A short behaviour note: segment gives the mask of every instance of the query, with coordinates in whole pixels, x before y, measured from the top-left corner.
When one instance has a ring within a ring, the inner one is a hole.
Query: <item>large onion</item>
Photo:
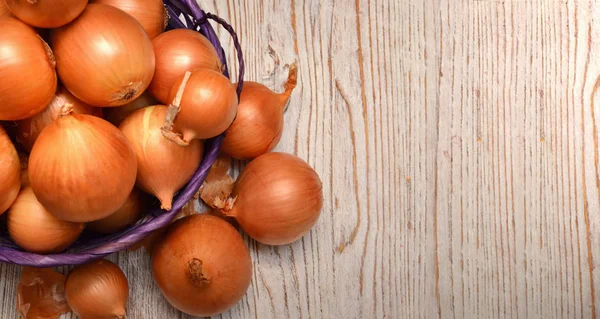
[[[162,103],[167,105],[172,102],[168,100],[170,91],[176,81],[180,79],[188,71],[192,71],[202,68],[210,69],[221,72],[222,68],[221,62],[214,47],[208,39],[198,32],[187,29],[174,29],[161,34],[152,41],[156,58],[156,69],[154,77],[148,89],[151,94]]]
[[[19,192],[21,186],[20,171],[20,162],[18,154],[11,141],[4,129],[0,125],[0,205],[0,214],[4,213],[9,208],[16,198]]]
[[[41,28],[54,28],[62,26],[71,22],[83,11],[87,4],[88,0],[5,0],[7,6],[16,17],[30,25]]]
[[[168,22],[168,15],[162,0],[92,0],[92,3],[107,4],[119,8],[133,17],[144,27],[151,40],[163,32]]]
[[[155,60],[151,42],[141,25],[132,17],[119,9],[103,4],[89,4],[81,15],[69,25],[54,30],[51,34],[51,40],[57,62],[59,75],[63,83],[71,93],[88,104],[104,107],[121,106],[133,101],[145,91],[154,74]]]
[[[125,202],[134,187],[137,168],[136,156],[126,137],[115,127],[102,119],[93,116],[72,114],[62,116],[43,130],[32,150],[29,161],[29,175],[31,185],[39,201],[53,214],[61,219],[74,222],[88,222],[104,218],[118,210]]]
[[[20,120],[31,116],[42,111],[54,97],[57,85],[57,79],[55,69],[54,57],[51,50],[32,28],[20,21],[10,17],[0,17],[0,95],[2,99],[0,105],[0,120]]]

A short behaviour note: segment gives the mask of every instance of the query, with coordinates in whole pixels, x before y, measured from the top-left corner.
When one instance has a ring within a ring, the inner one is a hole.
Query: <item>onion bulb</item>
[[[163,294],[170,304],[181,311],[194,316],[212,316],[223,312],[235,305],[244,295],[251,282],[252,266],[249,252],[242,238],[235,228],[223,220],[213,216],[204,214],[191,216],[178,220],[173,224],[164,238],[155,248],[152,260],[153,275]]]
[[[138,98],[132,102],[120,107],[110,108],[104,108],[105,119],[116,126],[119,126],[122,121],[129,115],[137,110],[142,108],[159,104],[157,100],[147,91]]]
[[[148,207],[147,203],[148,203],[147,199],[144,193],[135,188],[130,195],[123,206],[114,213],[102,219],[89,223],[87,228],[92,231],[103,234],[108,234],[120,231],[126,228],[130,225],[138,221],[146,211]]]
[[[129,288],[127,278],[121,269],[115,264],[107,260],[102,259],[93,262],[75,267],[68,275],[65,285],[66,297],[68,303],[75,314],[83,319],[94,318],[115,318],[124,319],[126,315],[126,306],[129,295]]]
[[[162,0],[92,0],[92,3],[104,4],[113,6],[120,9],[135,18],[143,27],[151,40],[163,32],[167,25],[169,18],[165,7]]]
[[[167,106],[152,106],[134,112],[121,123],[120,128],[124,134],[130,141],[137,156],[138,166],[137,185],[143,190],[156,196],[161,202],[163,209],[170,211],[174,194],[188,182],[196,171],[201,161],[203,153],[203,143],[199,140],[194,140],[187,146],[180,146],[166,139],[161,132],[161,127],[167,114]]]
[[[238,101],[235,86],[223,75],[215,71],[207,69],[199,69],[193,72],[188,72],[178,81],[174,85],[170,93],[169,101],[173,101],[169,107],[169,113],[163,128],[164,135],[170,140],[182,145],[188,145],[193,139],[205,139],[214,137],[224,132],[230,125],[236,116]],[[173,132],[173,124],[178,131]]]
[[[114,126],[102,119],[88,115],[67,114],[62,116],[43,130],[32,150],[29,161],[29,175],[31,185],[38,199],[52,214],[63,220],[75,222],[88,222],[104,218],[117,211],[125,202],[134,187],[137,168],[136,155],[126,137]]]
[[[25,187],[20,193],[8,212],[7,218],[8,232],[13,241],[22,248],[30,252],[41,254],[53,253],[57,253],[62,251],[69,247],[79,236],[84,228],[84,224],[80,223],[74,223],[60,220],[47,211],[37,199],[33,191],[30,187]]]
[[[322,184],[318,175],[305,161],[293,155],[282,153],[267,153],[253,160],[244,170],[238,178],[234,191],[233,196],[237,197],[233,208],[229,211],[224,212],[225,215],[235,218],[243,229],[254,239],[262,243],[272,245],[282,245],[294,242],[306,234],[315,224],[319,217],[323,202]]]
[[[22,21],[35,27],[42,28],[56,28],[68,24],[81,14],[87,4],[88,0],[5,0],[6,4],[13,14]]]
[[[50,103],[56,91],[57,85],[54,56],[51,49],[38,35],[35,30],[18,20],[10,17],[0,17],[0,95],[2,99],[0,106],[0,120],[18,120],[26,118],[40,112]]]
[[[77,19],[70,24],[52,31],[51,40],[56,58],[58,73],[65,87],[79,99],[94,106],[107,107],[122,106],[136,99],[145,91],[153,76],[155,64],[155,60],[151,42],[143,28],[134,18],[122,11],[111,6],[100,4],[90,4]]]
[[[240,159],[252,159],[270,151],[276,147],[280,140],[282,135],[284,122],[283,114],[287,103],[293,90],[296,86],[297,76],[297,69],[295,63],[290,68],[288,80],[285,86],[285,92],[278,95],[265,86],[256,82],[246,81],[243,87],[237,112],[237,116],[232,124],[227,130],[223,143],[223,151],[235,158]]]
[[[72,105],[73,114],[87,114],[102,117],[102,110],[98,108],[89,105],[77,99],[67,90],[63,87],[60,87],[54,98],[45,110],[28,119],[22,120],[17,123],[17,137],[19,142],[26,150],[31,151],[31,150],[41,131],[47,126],[56,120],[60,115],[61,110],[68,104]]]
[[[15,148],[5,131],[0,125],[0,181],[2,181],[0,184],[0,214],[4,213],[9,208],[16,198],[21,187],[21,166],[19,156]]]
[[[209,40],[200,33],[193,30],[185,29],[174,29],[161,34],[152,41],[156,59],[156,68],[154,77],[148,89],[151,94],[163,104],[170,104],[169,95],[170,91],[176,81],[184,76],[185,72],[203,68],[210,69],[220,72],[222,69],[222,65],[216,50]]]

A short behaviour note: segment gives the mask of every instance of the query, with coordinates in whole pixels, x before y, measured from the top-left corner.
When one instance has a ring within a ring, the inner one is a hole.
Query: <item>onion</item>
[[[223,75],[215,71],[207,69],[198,69],[192,73],[187,71],[183,78],[176,82],[171,91],[169,100],[173,101],[169,108],[169,115],[162,130],[166,138],[181,145],[188,145],[193,139],[205,139],[214,137],[224,132],[234,120],[237,111],[238,99],[234,85]],[[177,133],[173,131],[173,125],[178,129]]]
[[[141,24],[151,40],[163,32],[167,25],[169,17],[165,8],[162,0],[92,0],[92,3],[96,3],[110,5],[120,9],[132,16]]]
[[[56,28],[68,24],[81,14],[87,4],[88,0],[5,0],[6,4],[12,13],[21,20],[30,25],[41,28]]]
[[[75,314],[83,319],[94,318],[115,318],[124,319],[126,315],[126,306],[129,295],[129,288],[127,279],[122,270],[115,264],[107,260],[102,259],[83,265],[75,267],[68,275],[65,285],[66,297],[69,305]]]
[[[161,202],[163,209],[170,211],[174,194],[188,182],[196,171],[201,161],[203,153],[203,143],[198,140],[192,141],[189,145],[184,147],[167,140],[161,133],[161,127],[167,114],[167,106],[153,106],[136,111],[121,123],[120,128],[131,143],[137,155],[138,167],[137,185],[143,190],[156,196]]]
[[[61,219],[74,222],[88,222],[104,218],[118,210],[125,202],[134,187],[137,168],[136,156],[127,139],[117,128],[104,120],[93,116],[72,114],[62,116],[44,130],[40,135],[31,152],[29,163],[30,183],[38,199],[52,214]]]
[[[285,92],[277,95],[264,85],[254,82],[246,81],[244,84],[237,112],[237,116],[232,124],[227,130],[223,144],[223,151],[235,158],[240,159],[252,159],[257,157],[274,149],[280,141],[283,129],[284,121],[283,115],[286,105],[293,90],[296,86],[297,76],[297,69],[295,63],[290,68],[288,80],[285,86]]]
[[[105,119],[116,126],[120,125],[121,122],[129,115],[137,110],[142,108],[159,104],[157,100],[147,91],[138,98],[132,102],[121,107],[109,108],[104,108]]]
[[[84,224],[80,223],[74,223],[60,220],[47,211],[37,199],[33,191],[30,187],[26,187],[20,193],[8,212],[7,218],[8,232],[13,241],[22,248],[30,252],[41,254],[61,252],[70,246],[79,236],[84,228]]]
[[[0,95],[2,99],[0,106],[0,120],[17,120],[26,118],[40,112],[50,103],[56,91],[57,84],[54,57],[50,48],[31,27],[16,19],[8,17],[0,17]]]
[[[233,196],[238,196],[232,210],[224,212],[227,216],[234,217],[245,231],[254,239],[262,243],[272,245],[284,245],[295,241],[305,235],[315,224],[319,217],[323,202],[322,184],[316,172],[303,160],[293,155],[282,153],[268,153],[253,160],[239,176],[235,186]]]
[[[153,275],[164,296],[175,308],[194,316],[212,316],[225,311],[234,305],[243,297],[251,282],[252,266],[249,251],[239,233],[231,225],[219,218],[205,214],[203,215],[194,215],[181,219],[174,223],[162,241],[155,247],[152,261]]]
[[[9,208],[16,198],[19,192],[21,185],[21,166],[18,154],[10,139],[2,127],[0,125],[0,205],[0,214],[4,213]]]
[[[77,99],[68,91],[64,87],[60,87],[54,98],[48,106],[43,112],[37,114],[30,118],[18,122],[18,131],[17,136],[20,143],[26,150],[31,151],[31,150],[41,131],[47,126],[56,120],[60,115],[61,110],[68,104],[72,105],[73,113],[78,114],[87,114],[102,117],[102,110],[91,106]]]
[[[161,34],[152,41],[156,58],[156,68],[154,77],[148,89],[151,94],[164,104],[170,104],[169,94],[175,82],[179,79],[184,76],[185,72],[203,68],[211,69],[220,72],[222,69],[222,65],[216,50],[208,39],[198,32],[187,29],[174,29]]]
[[[121,208],[111,215],[100,220],[95,221],[88,224],[87,228],[92,231],[99,233],[106,234],[114,233],[122,230],[139,220],[146,211],[149,205],[147,205],[148,201],[144,193],[135,188]]]
[[[69,25],[53,30],[51,34],[51,41],[56,56],[58,73],[65,87],[79,99],[89,104],[102,107],[121,106],[133,101],[145,91],[151,80],[154,72],[155,60],[151,42],[141,25],[133,18],[124,12],[111,6],[100,4],[90,4],[76,20]]]

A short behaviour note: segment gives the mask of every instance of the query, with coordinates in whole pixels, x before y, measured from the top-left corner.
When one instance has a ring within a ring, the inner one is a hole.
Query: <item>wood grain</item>
[[[294,153],[307,160],[321,174],[326,202],[317,227],[306,238],[286,247],[266,247],[246,238],[254,261],[253,283],[245,298],[222,318],[595,318],[600,311],[600,181],[597,102],[600,77],[600,6],[596,1],[492,0],[394,0],[256,1],[232,0],[224,1],[200,1],[202,7],[230,21],[241,38],[247,65],[247,78],[281,91],[290,63],[299,64],[299,83],[286,114],[286,130],[278,150]],[[141,251],[111,257],[123,267],[131,283],[130,318],[189,318],[166,304],[152,279],[148,257]],[[14,301],[19,268],[0,265],[0,311],[5,318],[16,318]],[[231,40],[223,43],[236,70]],[[227,39],[226,31],[219,29],[220,38]],[[236,172],[244,166],[237,162]]]

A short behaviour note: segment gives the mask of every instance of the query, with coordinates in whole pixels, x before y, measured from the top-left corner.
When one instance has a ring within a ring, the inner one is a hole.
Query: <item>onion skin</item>
[[[40,28],[56,28],[68,24],[81,14],[87,4],[87,0],[4,0],[12,14],[22,21],[32,26]]]
[[[43,130],[34,146],[29,159],[29,175],[31,185],[38,199],[52,214],[63,220],[75,222],[88,222],[101,219],[110,215],[119,209],[125,202],[134,187],[137,169],[136,155],[126,137],[114,126],[102,119],[88,115],[64,115]]]
[[[93,262],[75,267],[68,275],[65,285],[66,298],[69,305],[75,314],[83,319],[115,319],[113,318],[125,319],[126,313],[126,306],[129,296],[129,287],[127,279],[122,270],[115,264],[107,260],[102,259]]]
[[[233,195],[236,200],[232,210],[224,212],[228,217],[234,217],[249,236],[262,243],[270,245],[284,245],[294,242],[309,232],[318,220],[323,203],[322,184],[318,175],[305,161],[293,155],[282,153],[268,153],[253,160],[244,170],[238,178]]]
[[[170,104],[169,95],[171,90],[175,82],[183,77],[185,72],[203,68],[209,69],[220,72],[222,69],[222,65],[216,50],[207,38],[198,32],[187,29],[174,29],[161,34],[152,41],[156,59],[156,68],[154,77],[148,89],[153,96],[162,103],[166,105]]]
[[[58,73],[65,87],[79,99],[91,105],[102,107],[112,107],[124,105],[134,100],[144,92],[149,84],[154,74],[155,60],[152,44],[143,28],[133,17],[114,7],[101,4],[89,4],[80,16],[69,25],[53,30],[51,34],[51,40],[56,58]],[[79,54],[74,54],[74,52],[86,52]]]
[[[138,98],[132,102],[121,107],[109,108],[104,108],[105,119],[114,125],[119,126],[123,120],[129,116],[132,113],[139,109],[159,104],[157,100],[147,91]]]
[[[19,142],[27,151],[31,151],[36,140],[43,129],[58,118],[63,107],[67,104],[71,104],[72,106],[73,113],[78,114],[86,114],[101,117],[103,116],[101,109],[94,107],[79,100],[63,87],[60,87],[54,98],[45,110],[28,119],[22,120],[17,123],[17,137]]]
[[[92,3],[105,4],[118,8],[135,18],[143,27],[151,40],[163,32],[168,22],[168,15],[162,0],[93,0]]]
[[[138,166],[137,185],[143,190],[156,196],[161,202],[163,209],[170,211],[174,194],[188,182],[196,171],[202,159],[204,147],[200,140],[195,140],[185,147],[178,145],[166,139],[162,134],[161,127],[167,114],[167,106],[152,106],[134,112],[121,123],[120,128],[131,143],[137,156]]]
[[[175,221],[162,241],[155,247],[152,260],[153,274],[158,285],[166,299],[176,308],[188,314],[201,317],[215,315],[223,312],[235,305],[245,294],[251,282],[252,266],[249,252],[242,238],[235,228],[223,220],[213,216],[204,214],[191,216]]]
[[[20,193],[8,212],[7,219],[8,231],[10,236],[16,244],[27,251],[40,254],[55,253],[63,251],[71,245],[79,236],[84,228],[84,223],[74,223],[60,220],[47,211],[37,199],[33,191],[30,187],[26,187]]]
[[[0,120],[18,120],[27,118],[41,112],[50,102],[54,96],[57,86],[57,79],[55,68],[54,57],[50,48],[38,35],[33,29],[17,19],[9,17],[0,17],[0,67],[0,95],[2,99],[0,106]]]
[[[108,234],[117,232],[123,230],[140,219],[149,207],[148,203],[148,199],[143,192],[139,191],[136,187],[130,195],[121,208],[111,215],[100,220],[94,221],[88,224],[87,229],[102,234]]]
[[[0,214],[4,213],[9,208],[16,198],[21,187],[21,166],[19,156],[15,148],[5,130],[0,125],[0,181],[2,181],[0,184]]]

